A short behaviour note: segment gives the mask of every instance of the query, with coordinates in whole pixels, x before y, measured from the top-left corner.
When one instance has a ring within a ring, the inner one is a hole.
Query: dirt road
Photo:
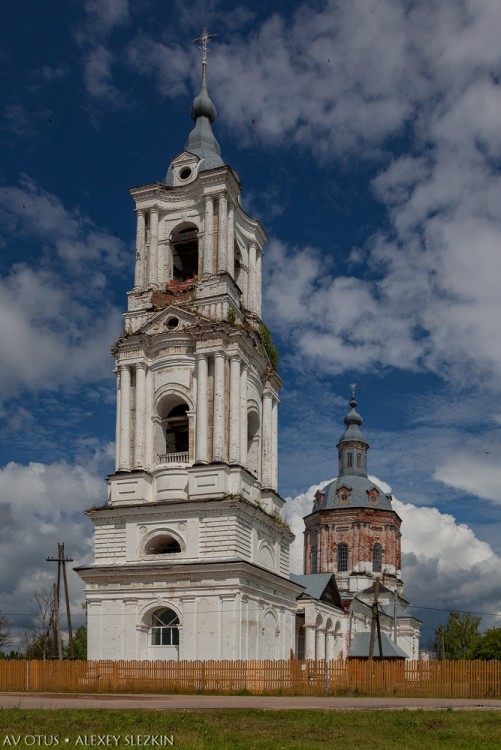
[[[245,709],[250,708],[272,710],[308,709],[335,710],[393,710],[400,709],[415,710],[419,709],[430,710],[442,709],[463,710],[492,710],[501,711],[501,700],[480,699],[396,698],[354,697],[298,697],[266,696],[164,695],[82,694],[60,693],[0,693],[0,708],[49,709],[135,709],[161,711],[182,710]]]

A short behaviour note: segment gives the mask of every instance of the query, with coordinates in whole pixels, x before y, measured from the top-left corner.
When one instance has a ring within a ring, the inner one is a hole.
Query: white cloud
[[[490,613],[499,613],[501,619],[501,584],[499,580],[500,557],[496,555],[489,544],[480,540],[468,525],[457,522],[455,518],[432,507],[418,507],[393,498],[393,508],[402,519],[402,540],[404,592],[412,605],[424,607],[423,611],[412,610],[422,620],[432,616],[427,612],[426,607]],[[303,517],[312,511],[314,494],[316,490],[326,485],[329,480],[309,487],[307,491],[287,500],[284,510],[284,516],[289,522],[296,538],[291,548],[291,571],[301,574],[303,563]],[[377,477],[371,476],[371,480],[378,484],[385,492],[391,492],[391,487]],[[500,619],[495,621],[490,618],[484,620],[487,626],[500,625]],[[443,613],[440,619],[445,620],[447,614]]]
[[[365,250],[373,276],[369,279],[331,274],[313,247],[287,248],[277,242],[268,248],[268,310],[284,333],[294,324],[294,341],[299,355],[334,373],[357,370],[367,372],[387,367],[434,372],[462,387],[487,370],[490,387],[496,387],[501,373],[501,335],[497,281],[501,273],[501,225],[498,208],[501,198],[501,177],[498,169],[501,141],[499,126],[501,54],[493,38],[501,20],[501,7],[490,0],[405,5],[395,0],[357,0],[348,4],[331,0],[319,10],[306,3],[299,7],[289,23],[275,13],[246,38],[233,37],[225,43],[217,40],[210,70],[210,86],[224,124],[255,147],[258,141],[313,151],[324,165],[349,156],[359,160],[378,156],[381,167],[373,182],[374,193],[389,211],[390,232],[368,239]],[[164,95],[179,95],[193,71],[192,55],[173,44],[157,42],[143,34],[130,51],[130,59],[142,72],[153,72]],[[391,159],[391,137],[400,136],[398,158]]]
[[[96,99],[106,100],[110,102],[120,102],[120,94],[113,82],[112,65],[114,57],[110,50],[101,44],[90,48],[86,54],[84,62],[84,82],[88,93]]]
[[[108,33],[115,27],[123,25],[129,21],[129,13],[128,0],[86,0],[85,9],[88,15],[89,21],[95,32],[103,34]]]
[[[19,185],[0,188],[0,218],[6,243],[12,238],[43,244],[44,252],[33,267],[15,263],[0,283],[0,329],[2,340],[0,355],[0,381],[4,398],[26,387],[33,389],[51,388],[74,381],[87,382],[109,376],[109,345],[121,328],[120,311],[106,300],[105,292],[111,279],[122,274],[129,260],[123,243],[117,238],[94,226],[90,220],[66,209],[57,197],[39,188],[27,177]]]
[[[85,6],[86,18],[83,26],[76,34],[77,40],[83,50],[83,73],[85,87],[92,100],[98,101],[109,106],[122,107],[125,103],[125,99],[113,79],[113,66],[115,62],[115,56],[112,52],[109,43],[109,38],[114,30],[127,24],[130,20],[128,0],[86,0]]]
[[[450,486],[495,503],[501,503],[501,480],[498,457],[497,459],[498,448],[497,444],[493,445],[489,440],[483,447],[494,448],[493,454],[489,451],[470,450],[460,449],[448,456],[446,460],[435,471],[434,478]]]
[[[106,494],[101,475],[104,465],[108,463],[113,446],[106,446],[101,450],[87,456],[80,464],[71,464],[61,461],[50,464],[33,463],[22,465],[12,462],[0,469],[0,590],[3,613],[8,614],[15,634],[29,621],[32,610],[31,598],[34,592],[43,586],[50,587],[55,579],[56,568],[45,561],[47,557],[57,555],[57,543],[65,543],[65,554],[75,559],[68,567],[68,580],[72,611],[79,613],[83,598],[83,583],[72,569],[92,553],[92,525],[82,512],[94,503],[103,504]],[[79,618],[74,625],[84,624]]]

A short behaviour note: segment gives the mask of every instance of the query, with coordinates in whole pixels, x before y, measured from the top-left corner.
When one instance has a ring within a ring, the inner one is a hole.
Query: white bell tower
[[[108,504],[87,512],[95,525],[95,561],[78,571],[86,583],[90,659],[205,659],[288,658],[294,638],[295,599],[301,588],[288,580],[291,533],[279,515],[284,500],[278,495],[277,422],[279,379],[269,338],[261,320],[261,265],[266,235],[259,222],[244,211],[239,202],[241,187],[238,176],[224,161],[211,127],[217,113],[206,88],[208,34],[204,29],[201,89],[190,111],[195,124],[182,153],[173,158],[164,181],[130,189],[136,205],[137,226],[134,288],[129,293],[123,333],[113,348],[117,381],[116,468],[108,480]]]

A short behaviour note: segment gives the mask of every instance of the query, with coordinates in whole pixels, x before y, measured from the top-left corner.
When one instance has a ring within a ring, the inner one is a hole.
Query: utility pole
[[[45,558],[49,562],[58,562],[57,582],[54,586],[54,608],[55,628],[57,648],[57,655],[59,660],[63,659],[61,638],[60,633],[60,614],[59,616],[60,600],[61,571],[63,575],[63,579],[65,598],[68,630],[70,659],[74,659],[74,649],[70,610],[68,589],[65,562],[73,562],[73,558],[65,557],[64,548],[64,543],[58,544],[58,556]]]
[[[379,606],[378,602],[379,592],[379,578],[376,578],[374,585],[374,600],[371,608],[372,610],[372,614],[370,638],[369,651],[368,659],[372,662],[374,655],[374,650],[375,634],[377,629],[379,652],[380,659],[383,659],[382,639],[381,634],[379,614]]]

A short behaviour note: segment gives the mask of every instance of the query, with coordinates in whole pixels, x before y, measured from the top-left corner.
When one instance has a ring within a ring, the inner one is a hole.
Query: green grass
[[[298,710],[276,711],[253,710],[165,711],[51,710],[0,709],[0,747],[46,747],[73,748],[85,745],[76,741],[79,736],[87,738],[87,747],[91,746],[91,735],[114,735],[120,737],[119,743],[107,746],[123,748],[130,747],[125,737],[153,735],[174,737],[174,747],[183,750],[312,750],[332,749],[349,750],[415,750],[455,749],[482,750],[501,750],[501,716],[498,712],[478,711],[349,711]],[[94,741],[94,747],[107,747]]]

